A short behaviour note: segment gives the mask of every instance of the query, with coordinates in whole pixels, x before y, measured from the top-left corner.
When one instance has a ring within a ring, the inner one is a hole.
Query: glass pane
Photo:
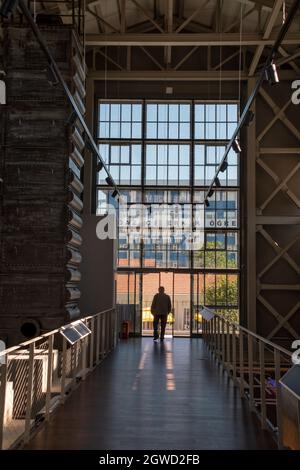
[[[204,117],[204,105],[202,104],[196,104],[195,107],[195,119],[196,123],[198,121],[204,122],[205,118]]]
[[[108,138],[109,136],[109,123],[107,122],[100,122],[99,129],[99,138]]]
[[[142,131],[142,127],[141,123],[133,123],[132,126],[132,138],[137,139],[137,138],[141,138]]]
[[[121,163],[124,164],[128,164],[130,163],[129,154],[129,150],[130,150],[129,146],[121,146]]]
[[[132,121],[141,121],[142,119],[142,105],[140,104],[133,104],[132,107]]]
[[[119,163],[120,159],[120,147],[118,146],[112,146],[111,149],[110,158],[110,162],[114,164]]]
[[[216,138],[215,125],[215,123],[208,123],[206,126],[206,133],[205,137],[210,140],[212,140]]]
[[[216,115],[215,110],[216,106],[213,104],[210,104],[206,105],[206,121],[209,122],[215,122],[216,120]]]
[[[111,121],[120,121],[121,119],[120,108],[120,104],[111,104],[111,115],[110,117]]]
[[[109,111],[110,107],[110,105],[109,104],[101,103],[100,106],[100,121],[109,121],[110,117]]]
[[[205,128],[203,123],[195,123],[195,138],[198,139],[204,139],[205,135]]]
[[[155,138],[157,138],[157,125],[158,124],[150,122],[152,123],[147,122],[147,128],[146,132],[147,136],[148,139]]]
[[[157,160],[158,164],[167,164],[168,162],[168,146],[164,145],[158,145],[157,148]]]
[[[146,182],[149,184],[155,184],[156,180],[156,167],[154,166],[146,166]]]
[[[131,184],[140,184],[141,180],[141,167],[139,166],[132,166],[131,169]]]
[[[111,122],[110,127],[110,138],[120,138],[120,123],[117,123]]]
[[[141,146],[139,145],[132,145],[131,150],[131,158],[132,164],[140,164],[141,162]]]
[[[121,123],[121,138],[125,138],[129,139],[131,136],[131,124],[129,123],[123,123],[125,122]]]
[[[170,145],[169,148],[169,165],[178,165],[178,145]]]
[[[122,104],[121,109],[121,117],[123,122],[125,121],[130,122],[131,120],[131,104]]]
[[[168,169],[168,176],[169,184],[174,185],[178,183],[178,166],[169,166]]]
[[[106,163],[108,163],[109,149],[109,145],[107,144],[100,144],[98,148],[99,148],[99,152],[101,156]]]
[[[170,104],[169,107],[169,121],[172,122],[178,122],[179,120],[179,105],[177,104]]]
[[[153,122],[157,121],[157,105],[155,104],[147,104],[146,110],[147,114],[147,119],[148,123],[149,121]]]
[[[181,185],[188,185],[189,183],[189,167],[187,166],[180,166],[179,169],[179,181]]]
[[[178,123],[170,123],[169,126],[169,138],[172,139],[178,139],[179,135],[179,128]]]
[[[227,118],[229,122],[237,122],[237,114],[238,108],[236,104],[231,104],[227,105]]]
[[[217,105],[217,121],[227,122],[226,121],[226,104],[221,104]]]
[[[180,121],[183,122],[190,122],[190,105],[186,105],[188,104],[184,105],[180,105]]]
[[[160,122],[158,126],[158,134],[157,134],[159,139],[167,139],[168,137],[168,128],[167,123],[163,122]]]
[[[205,146],[203,145],[195,145],[195,164],[204,164],[205,160]]]
[[[130,184],[130,167],[129,165],[127,166],[121,166],[120,171],[121,176],[120,177],[120,183],[123,184]]]
[[[158,107],[158,121],[163,122],[167,122],[168,120],[168,105],[166,104],[159,104]]]
[[[146,150],[146,163],[147,165],[152,164],[156,165],[156,151],[157,149],[156,145],[147,145]]]
[[[158,178],[158,184],[167,184],[167,171],[168,167],[166,166],[158,166],[158,175],[157,180]]]
[[[180,123],[179,136],[180,139],[186,139],[190,138],[190,124],[188,123]]]

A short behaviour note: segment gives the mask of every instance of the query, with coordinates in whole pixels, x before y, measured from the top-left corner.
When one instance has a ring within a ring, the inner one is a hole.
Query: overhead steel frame
[[[254,103],[256,107],[256,119],[247,132],[247,150],[248,154],[247,169],[247,248],[248,256],[247,271],[248,299],[247,303],[249,328],[276,342],[284,341],[289,347],[292,341],[299,338],[300,330],[300,323],[298,319],[300,308],[299,292],[300,258],[300,193],[299,186],[296,182],[300,175],[300,145],[300,132],[296,125],[291,98],[292,89],[284,83],[280,95],[287,98],[278,104],[278,95],[275,88],[260,88],[259,94]],[[263,121],[260,117],[267,113],[271,113],[272,117],[267,121]],[[254,81],[252,77],[249,81],[249,92],[253,88]]]

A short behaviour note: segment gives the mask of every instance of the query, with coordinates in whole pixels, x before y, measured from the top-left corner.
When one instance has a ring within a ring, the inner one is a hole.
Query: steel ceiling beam
[[[120,71],[110,70],[106,71],[102,70],[96,71],[91,71],[88,73],[88,77],[94,80],[119,81],[220,81],[220,70],[214,70],[203,71],[175,70],[171,69],[169,70],[142,70]],[[248,76],[244,71],[240,75],[238,70],[230,71],[222,70],[222,81],[232,81],[247,80]],[[298,78],[298,76],[295,71],[291,71],[285,70],[280,73],[281,80],[294,80]]]
[[[222,33],[222,36],[218,33],[168,33],[146,34],[130,33],[122,34],[117,33],[113,34],[87,34],[85,42],[86,46],[171,46],[249,46],[265,46],[274,44],[276,36],[272,35],[268,38],[264,39],[261,35],[252,33],[243,35],[240,39],[240,33]],[[281,44],[291,45],[300,44],[300,33],[292,33],[282,40]]]

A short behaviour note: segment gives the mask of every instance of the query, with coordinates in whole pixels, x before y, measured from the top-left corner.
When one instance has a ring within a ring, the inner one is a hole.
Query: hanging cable
[[[238,114],[238,118],[240,118],[241,104],[241,81],[242,61],[242,41],[243,21],[243,6],[241,2],[240,7],[240,18],[239,37],[239,68],[238,87],[238,101],[239,105]]]

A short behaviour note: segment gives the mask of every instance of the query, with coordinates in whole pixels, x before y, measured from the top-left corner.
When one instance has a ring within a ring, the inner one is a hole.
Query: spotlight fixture
[[[112,196],[115,200],[115,198],[119,199],[116,197],[120,194],[119,193],[117,189],[115,189],[112,194]]]
[[[12,14],[18,2],[18,0],[4,0],[4,1],[0,9],[0,16],[7,18]]]
[[[208,198],[207,200],[206,198],[204,202],[206,207],[209,207],[210,205],[209,200],[208,202]]]
[[[238,139],[235,139],[232,144],[232,149],[233,149],[235,153],[240,153],[241,151],[240,143],[239,143]]]
[[[225,172],[228,166],[228,163],[225,159],[221,165],[220,170],[221,172]]]
[[[247,126],[249,126],[253,120],[254,118],[254,113],[250,110],[248,110],[246,117],[244,121],[244,124]]]
[[[216,187],[221,187],[221,184],[219,179],[216,175],[215,179],[215,183]]]
[[[214,190],[211,188],[208,193],[207,196],[208,197],[210,197],[214,194]]]
[[[266,79],[269,83],[271,85],[275,85],[279,83],[278,72],[277,74],[276,64],[272,61],[266,69],[265,72]]]
[[[100,160],[97,164],[96,169],[97,172],[100,172],[103,168],[103,164]]]
[[[110,186],[114,186],[114,183],[111,177],[112,176],[107,176],[106,180],[105,178],[106,183]]]

